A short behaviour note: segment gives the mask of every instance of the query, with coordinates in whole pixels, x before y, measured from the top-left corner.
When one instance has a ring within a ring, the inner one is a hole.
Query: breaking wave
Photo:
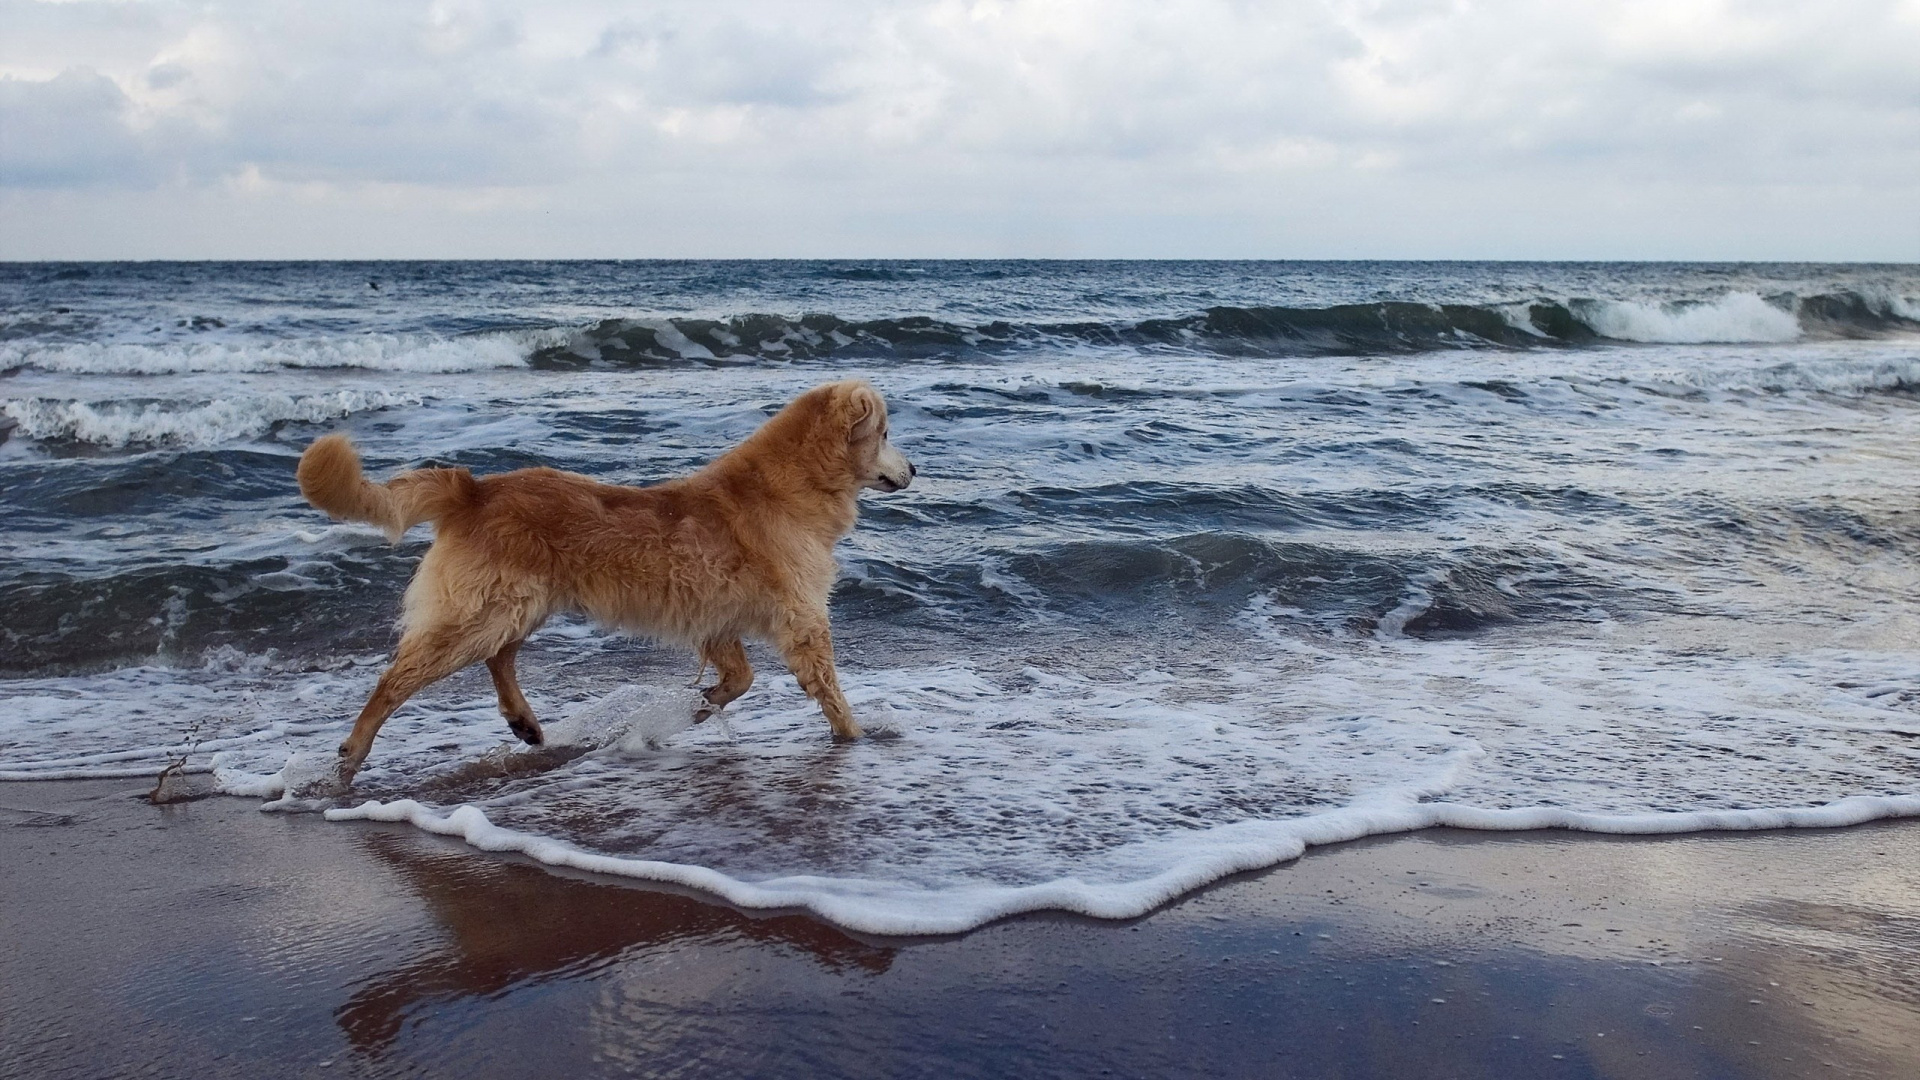
[[[28,339],[0,343],[0,374],[26,369],[75,375],[162,375],[196,373],[252,373],[291,369],[350,369],[427,374],[447,373],[523,366],[530,352],[543,346],[546,337],[538,331],[512,331],[446,337],[424,333],[360,335],[281,340],[142,342],[47,342]]]
[[[1491,304],[1433,304],[1399,301],[1319,307],[1219,306],[1178,317],[1076,322],[955,321],[921,315],[858,320],[824,312],[799,315],[756,313],[717,318],[659,316],[607,318],[590,325],[441,336],[425,333],[381,334],[260,341],[53,342],[31,338],[0,342],[0,373],[30,369],[65,374],[163,375],[205,372],[246,373],[293,369],[348,369],[429,374],[530,366],[538,369],[631,368],[870,359],[923,360],[996,355],[1038,348],[1122,348],[1247,357],[1399,354],[1479,348],[1521,349],[1609,344],[1780,343],[1823,338],[1861,338],[1920,333],[1920,299],[1869,290],[1806,296],[1730,292],[1710,299],[1667,301],[1580,298]]]
[[[35,398],[0,400],[0,414],[14,421],[17,435],[43,441],[67,441],[112,448],[155,446],[209,446],[235,439],[261,435],[276,425],[287,422],[317,423],[398,406],[420,406],[422,396],[408,392],[345,389],[333,392],[309,395],[270,393],[205,401],[88,401]]]
[[[1610,343],[1781,343],[1812,337],[1861,337],[1920,332],[1920,303],[1894,294],[1842,293],[1803,298],[1734,292],[1713,299],[1666,302],[1588,299],[1485,305],[1390,302],[1322,307],[1216,307],[1185,317],[1120,322],[1024,323],[1001,321],[967,324],[926,317],[851,320],[820,312],[797,317],[757,313],[726,318],[625,318],[604,320],[532,353],[530,362],[538,368],[635,367],[822,359],[828,357],[929,359],[1058,346],[1145,348],[1237,356],[1357,355],[1476,348],[1566,347]]]

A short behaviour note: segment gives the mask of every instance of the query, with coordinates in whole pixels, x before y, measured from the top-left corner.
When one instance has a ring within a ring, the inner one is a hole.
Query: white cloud
[[[811,254],[1418,255],[1919,257],[1920,21],[1912,1],[1628,0],[1564,6],[1521,0],[961,0],[607,3],[380,0],[234,4],[0,2],[0,255],[117,254]],[[258,232],[273,205],[304,216]]]

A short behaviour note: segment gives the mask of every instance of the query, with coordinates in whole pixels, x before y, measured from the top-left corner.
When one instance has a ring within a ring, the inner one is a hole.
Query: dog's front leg
[[[775,643],[802,688],[820,707],[830,724],[836,739],[857,739],[863,735],[838,684],[829,623],[824,612],[795,612],[788,617]]]

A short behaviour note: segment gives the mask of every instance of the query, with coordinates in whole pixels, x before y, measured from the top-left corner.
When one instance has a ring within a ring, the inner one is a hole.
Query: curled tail
[[[374,484],[364,477],[357,453],[345,434],[326,435],[309,446],[298,463],[297,478],[301,492],[310,503],[335,518],[369,523],[381,528],[395,543],[410,526],[425,521],[436,521],[475,500],[479,487],[467,468],[428,468],[401,473],[384,484]]]

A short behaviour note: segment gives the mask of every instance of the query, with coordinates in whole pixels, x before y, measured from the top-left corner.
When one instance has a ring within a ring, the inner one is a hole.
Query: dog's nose
[[[917,467],[910,462],[909,463],[909,475],[910,479],[917,477]]]

